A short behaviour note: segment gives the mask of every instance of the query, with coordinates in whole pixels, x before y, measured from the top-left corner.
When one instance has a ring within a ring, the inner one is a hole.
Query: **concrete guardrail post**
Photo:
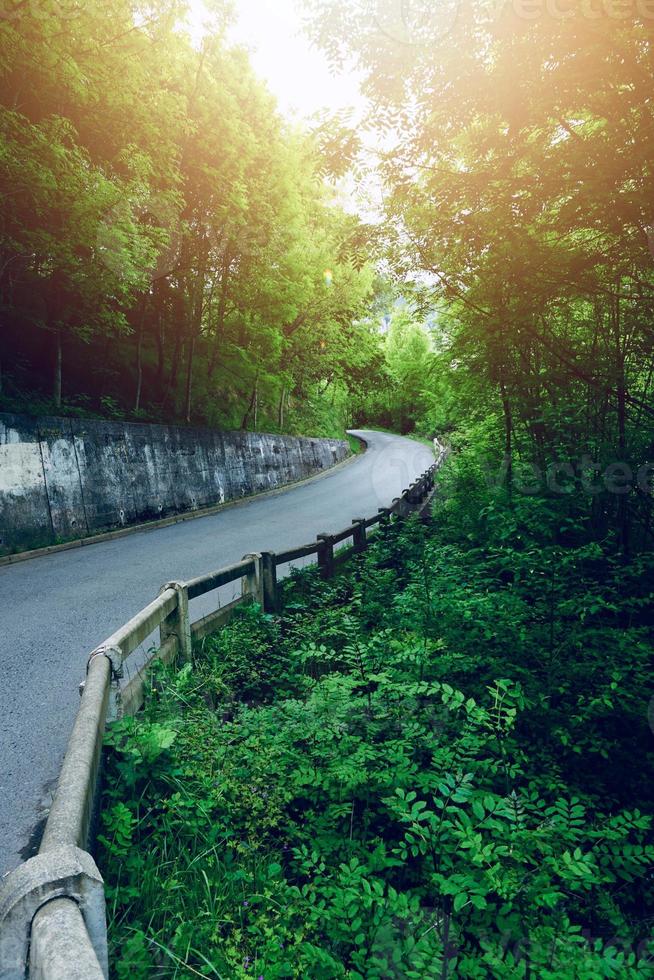
[[[436,471],[440,462],[440,458],[436,463],[432,465],[426,473],[424,480],[424,490],[419,510],[419,515],[420,521],[424,524],[428,524],[432,521],[431,506],[432,496],[435,486],[435,479]]]
[[[271,552],[262,552],[260,556],[261,560],[261,582],[262,608],[265,613],[276,613],[279,609],[279,597],[277,585],[277,576],[275,554]]]
[[[399,520],[405,519],[411,513],[411,507],[407,498],[405,495],[407,491],[399,498],[394,499],[393,503],[396,508],[395,512]]]
[[[264,608],[263,577],[263,565],[261,553],[252,553],[243,556],[243,561],[253,561],[253,569],[242,577],[242,594],[245,596],[250,595],[253,601],[259,604],[263,610]]]
[[[192,645],[189,610],[188,592],[184,583],[174,581],[164,584],[159,591],[159,595],[169,589],[173,589],[177,596],[177,603],[175,608],[160,624],[160,642],[161,646],[171,635],[177,638],[179,655],[183,661],[191,660]]]
[[[325,533],[321,533],[316,536],[319,543],[317,556],[321,577],[324,579],[329,579],[333,577],[334,573],[334,544],[332,535]]]
[[[353,527],[353,549],[355,554],[360,554],[364,552],[367,547],[366,524],[365,519],[356,518],[352,521]]]

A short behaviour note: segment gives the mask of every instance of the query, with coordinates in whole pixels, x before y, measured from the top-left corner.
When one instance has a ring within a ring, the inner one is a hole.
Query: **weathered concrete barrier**
[[[159,425],[0,414],[0,555],[38,547],[200,509],[289,484],[325,469],[347,457],[349,450],[346,441]]]

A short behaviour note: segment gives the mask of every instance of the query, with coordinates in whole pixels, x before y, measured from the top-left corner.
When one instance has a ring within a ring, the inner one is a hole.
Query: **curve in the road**
[[[123,538],[45,556],[0,568],[0,669],[3,677],[0,722],[0,874],[30,854],[37,827],[49,804],[78,702],[77,690],[89,652],[156,595],[162,582],[187,579],[239,560],[245,553],[262,550],[281,551],[313,539],[317,533],[339,531],[357,517],[371,517],[379,507],[386,506],[434,461],[428,446],[401,437],[367,430],[355,430],[369,448],[352,463],[272,497],[254,498],[241,506],[189,522],[138,532]]]

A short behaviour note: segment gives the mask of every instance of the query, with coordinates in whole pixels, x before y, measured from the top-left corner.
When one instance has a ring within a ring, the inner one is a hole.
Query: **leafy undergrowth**
[[[287,583],[284,616],[271,618],[251,608],[195,650],[193,661],[177,672],[159,669],[145,712],[111,729],[99,860],[107,885],[112,964],[116,977],[337,978],[408,980],[430,978],[542,978],[653,977],[654,964],[647,941],[652,927],[651,738],[647,720],[651,639],[647,608],[651,566],[642,558],[625,569],[593,545],[531,547],[525,529],[505,534],[482,550],[457,543],[444,524],[428,529],[411,522],[387,529],[347,574],[327,584],[308,571]]]

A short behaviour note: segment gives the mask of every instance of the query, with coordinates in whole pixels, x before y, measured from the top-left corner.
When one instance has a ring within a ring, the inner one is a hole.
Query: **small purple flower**
[[[247,907],[249,904],[250,903],[246,900],[247,901],[243,901],[243,906]]]

